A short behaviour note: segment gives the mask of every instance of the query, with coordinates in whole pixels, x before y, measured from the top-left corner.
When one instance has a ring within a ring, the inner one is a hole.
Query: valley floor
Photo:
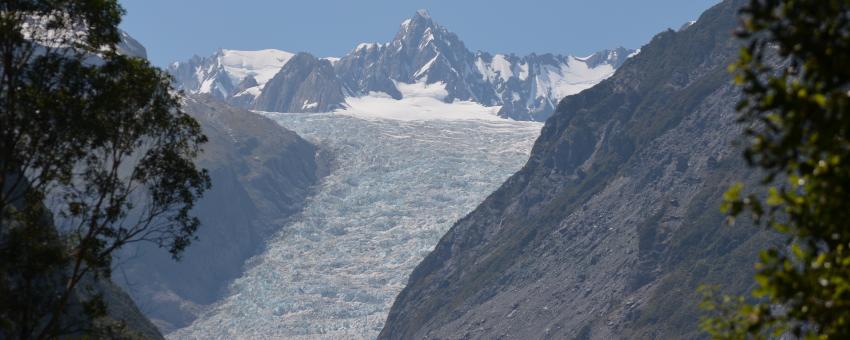
[[[484,120],[441,120],[407,121],[388,119],[364,119],[338,114],[265,114],[282,125],[321,145],[333,156],[333,169],[299,216],[283,227],[264,253],[249,261],[246,273],[232,284],[230,294],[206,312],[190,326],[167,335],[172,339],[286,338],[291,339],[331,338],[368,339],[376,337],[396,296],[404,286],[412,269],[436,244],[453,223],[476,207],[488,195],[524,165],[543,124],[496,119]]]

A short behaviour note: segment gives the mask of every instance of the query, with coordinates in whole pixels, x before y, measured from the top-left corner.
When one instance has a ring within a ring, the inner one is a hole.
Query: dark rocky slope
[[[740,95],[726,69],[736,56],[739,42],[732,36],[738,10],[745,0],[726,0],[704,13],[697,23],[679,32],[669,31],[657,35],[637,56],[630,59],[611,78],[586,91],[564,99],[547,122],[526,166],[466,217],[457,223],[411,275],[407,286],[395,300],[380,339],[490,339],[507,338],[537,339],[700,338],[697,288],[701,283],[720,284],[733,294],[747,289],[755,250],[771,237],[749,226],[725,227],[719,207],[723,191],[735,180],[751,177],[733,143],[740,135],[734,106]]]
[[[318,59],[307,53],[298,53],[266,84],[263,91],[257,99],[254,108],[261,111],[282,112],[328,112],[340,107],[345,101],[342,84],[338,79],[330,62],[323,59]]]
[[[107,315],[98,319],[94,320],[95,329],[106,329],[107,336],[102,336],[114,339],[164,339],[155,325],[142,313],[133,300],[123,289],[110,280],[100,279],[95,281],[89,280],[82,283],[84,285],[90,285],[94,287],[95,291],[103,300],[107,308]],[[81,291],[81,295],[86,296],[89,294]],[[76,309],[80,307],[71,306]]]
[[[200,201],[193,212],[201,219],[202,225],[197,234],[198,238],[186,251],[180,262],[174,262],[164,251],[145,245],[126,252],[122,258],[122,265],[115,274],[117,281],[124,284],[143,310],[165,332],[187,325],[194,320],[203,305],[213,303],[221,296],[230,281],[241,274],[245,261],[262,249],[266,239],[277,230],[284,220],[298,211],[314,185],[326,170],[316,147],[271,120],[245,110],[234,108],[207,97],[193,96],[186,99],[185,110],[200,122],[209,140],[198,163],[210,171],[213,186]]]

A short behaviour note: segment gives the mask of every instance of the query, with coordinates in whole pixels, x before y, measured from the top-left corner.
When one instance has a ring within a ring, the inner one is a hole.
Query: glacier
[[[330,156],[332,169],[298,216],[285,223],[263,253],[248,261],[244,275],[233,282],[226,298],[210,307],[190,326],[168,334],[168,339],[374,339],[382,327],[392,302],[404,286],[411,271],[433,248],[453,223],[471,211],[526,162],[543,124],[502,119],[433,119],[407,120],[370,117],[366,120],[349,114],[329,113],[260,113],[320,145]]]

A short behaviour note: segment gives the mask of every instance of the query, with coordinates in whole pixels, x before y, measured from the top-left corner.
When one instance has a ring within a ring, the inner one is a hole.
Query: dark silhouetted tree
[[[144,60],[121,55],[115,50],[120,42],[119,22],[124,12],[115,0],[5,0],[0,3],[0,257],[0,338],[53,338],[60,334],[79,332],[80,314],[103,315],[105,306],[96,298],[81,301],[80,284],[89,278],[109,277],[113,252],[131,242],[150,241],[168,249],[175,258],[187,247],[200,223],[189,211],[210,183],[206,171],[197,169],[193,161],[206,139],[196,121],[181,111],[178,95],[172,89],[170,77]]]

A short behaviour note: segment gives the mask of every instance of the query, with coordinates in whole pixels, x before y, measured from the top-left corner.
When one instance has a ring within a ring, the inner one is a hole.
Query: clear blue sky
[[[532,52],[586,55],[598,50],[620,46],[636,48],[646,43],[657,33],[667,28],[677,28],[686,21],[693,20],[720,0],[388,0],[119,0],[127,11],[122,27],[147,47],[149,56],[154,64],[162,66],[173,61],[189,59],[192,55],[209,55],[219,48],[250,50],[254,49],[275,48],[295,52],[304,51],[320,56],[342,56],[361,42],[386,42],[394,36],[400,23],[420,8],[427,9],[436,21],[457,34],[471,50],[524,54]]]

